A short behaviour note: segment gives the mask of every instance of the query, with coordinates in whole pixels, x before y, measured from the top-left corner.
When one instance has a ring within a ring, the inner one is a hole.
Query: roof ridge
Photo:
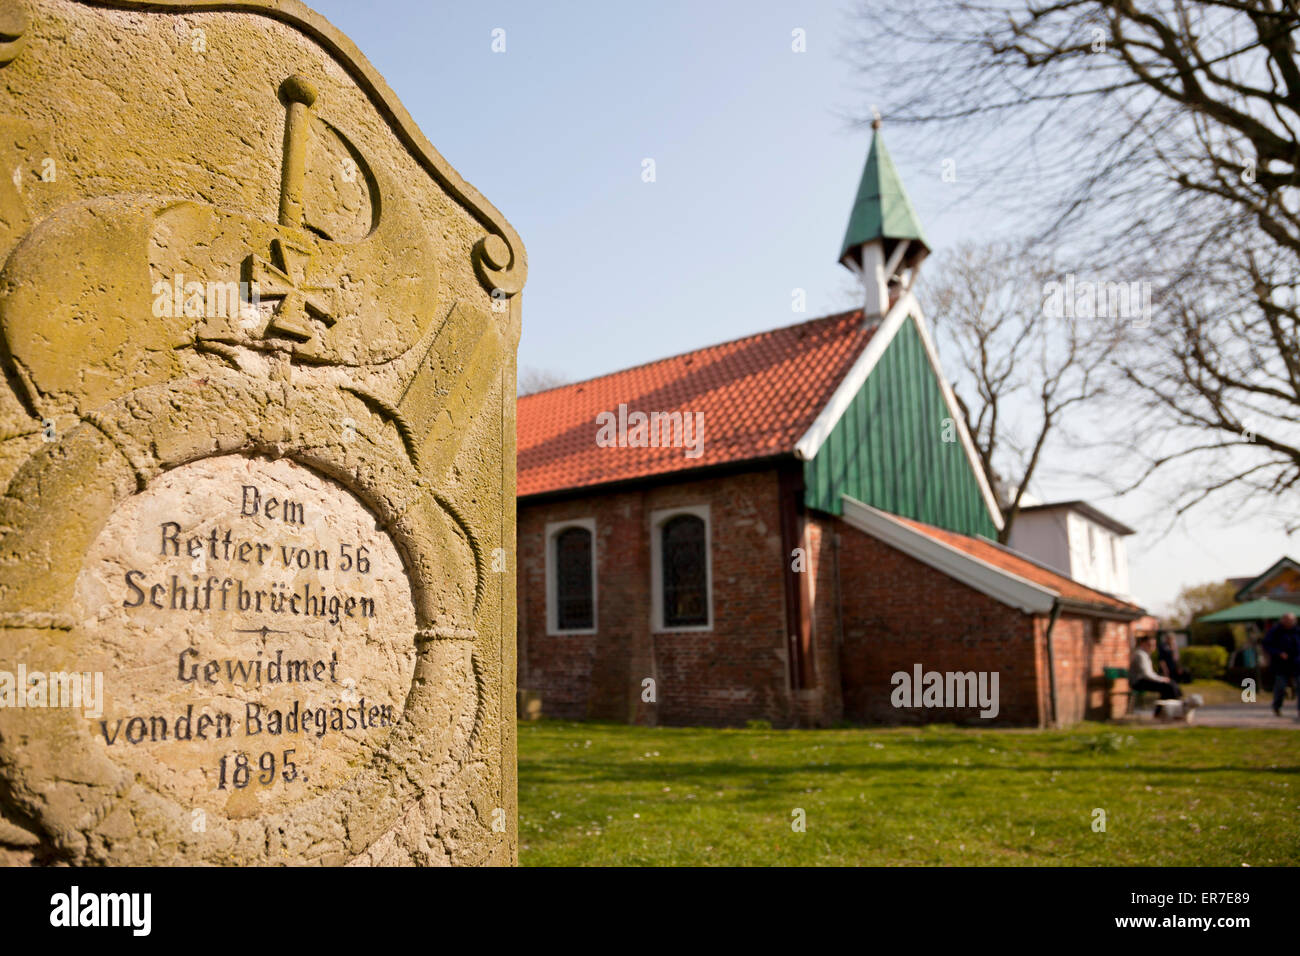
[[[1065,509],[1072,510],[1122,536],[1137,534],[1137,531],[1118,519],[1099,508],[1086,499],[1069,499],[1052,502],[1042,502],[1030,505],[1020,505],[1019,512],[1024,513],[1032,511],[1044,512],[1050,510]]]
[[[690,349],[572,382],[557,385],[518,397],[519,402],[554,391],[586,384],[607,378],[729,345],[750,341],[791,329],[848,317],[862,312],[861,306],[854,308],[776,327],[708,345]]]

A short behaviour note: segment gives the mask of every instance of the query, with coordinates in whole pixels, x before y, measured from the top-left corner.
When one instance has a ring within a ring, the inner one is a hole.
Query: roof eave
[[[582,485],[570,485],[534,492],[516,495],[516,502],[529,505],[559,498],[578,497],[585,495],[615,493],[636,488],[678,482],[701,480],[726,474],[758,470],[797,460],[797,456],[790,450],[776,453],[724,462],[711,463],[668,471],[645,474]]]
[[[1079,601],[1062,597],[1059,602],[1064,610],[1073,611],[1091,616],[1104,617],[1120,620],[1136,620],[1147,615],[1147,611],[1140,607],[1125,608]]]
[[[843,521],[995,600],[1029,614],[1049,613],[1059,598],[1059,592],[1027,580],[913,528],[891,515],[843,494]]]
[[[1262,581],[1279,570],[1282,566],[1289,564],[1295,569],[1300,570],[1300,565],[1288,556],[1284,555],[1263,572],[1252,579],[1240,588],[1234,595],[1234,599],[1240,603],[1244,602],[1242,596],[1255,587]]]
[[[1055,502],[1024,506],[1018,509],[1020,513],[1046,512],[1056,510],[1071,510],[1076,511],[1098,524],[1123,536],[1137,534],[1136,530],[1101,511],[1094,506],[1083,500],[1072,500],[1068,501]]]
[[[1054,606],[1088,616],[1130,621],[1145,616],[1146,610],[1134,605],[1121,606],[1082,601],[1064,596],[1057,590],[1026,579],[915,529],[896,517],[844,495],[843,519],[850,524],[972,588],[1025,613],[1038,614],[1050,613]]]

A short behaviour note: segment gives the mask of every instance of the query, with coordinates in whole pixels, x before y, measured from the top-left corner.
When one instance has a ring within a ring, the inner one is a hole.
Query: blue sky
[[[850,60],[851,2],[751,0],[637,3],[581,2],[427,2],[316,0],[311,5],[350,36],[388,82],[438,150],[513,223],[529,251],[519,365],[580,379],[853,306],[858,301],[851,276],[835,261],[870,137],[848,120],[880,105],[889,148],[936,251],[1014,224],[969,196],[981,170],[980,155],[960,155],[957,184],[942,181],[942,160],[961,151],[910,128],[888,125],[890,92],[861,89]],[[1146,533],[1129,540],[1134,593],[1157,610],[1184,584],[1261,571],[1291,546],[1274,519],[1223,523],[1212,508],[1166,538]],[[1115,501],[1073,479],[1067,449],[1057,449],[1051,475],[1031,490],[1045,498],[1085,497],[1138,529],[1153,529],[1157,493]],[[807,290],[807,313],[791,311],[794,289]],[[804,30],[806,53],[792,50],[794,30]],[[493,52],[493,30],[504,30],[505,52]],[[641,178],[645,159],[655,161],[655,182]]]
[[[384,3],[382,18],[345,2],[318,3],[317,8],[348,33],[380,70],[441,153],[507,216],[523,238],[531,261],[520,363],[578,379],[841,308],[850,277],[835,260],[870,135],[851,128],[836,111],[857,108],[839,51],[845,21],[834,4],[714,3]],[[808,314],[791,312],[791,289],[808,289]],[[807,31],[807,53],[793,53],[791,32]],[[492,30],[505,30],[506,53],[491,52]],[[656,182],[642,182],[644,159],[654,159]]]

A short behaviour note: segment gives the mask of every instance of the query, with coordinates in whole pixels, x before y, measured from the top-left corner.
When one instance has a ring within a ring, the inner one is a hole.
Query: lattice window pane
[[[555,539],[556,561],[556,593],[557,625],[562,630],[594,628],[594,603],[592,569],[592,535],[586,528],[573,527],[560,532]]]
[[[702,519],[693,515],[682,515],[670,519],[662,528],[662,564],[664,625],[671,627],[708,625],[706,526]]]

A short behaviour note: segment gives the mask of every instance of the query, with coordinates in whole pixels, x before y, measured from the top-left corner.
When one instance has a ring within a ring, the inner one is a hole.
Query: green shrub
[[[1179,655],[1181,663],[1190,673],[1194,679],[1217,679],[1223,677],[1229,656],[1226,648],[1216,645],[1209,646],[1189,646],[1181,650]]]
[[[771,730],[772,726],[771,721],[764,719],[751,719],[746,721],[746,728],[752,730]]]

